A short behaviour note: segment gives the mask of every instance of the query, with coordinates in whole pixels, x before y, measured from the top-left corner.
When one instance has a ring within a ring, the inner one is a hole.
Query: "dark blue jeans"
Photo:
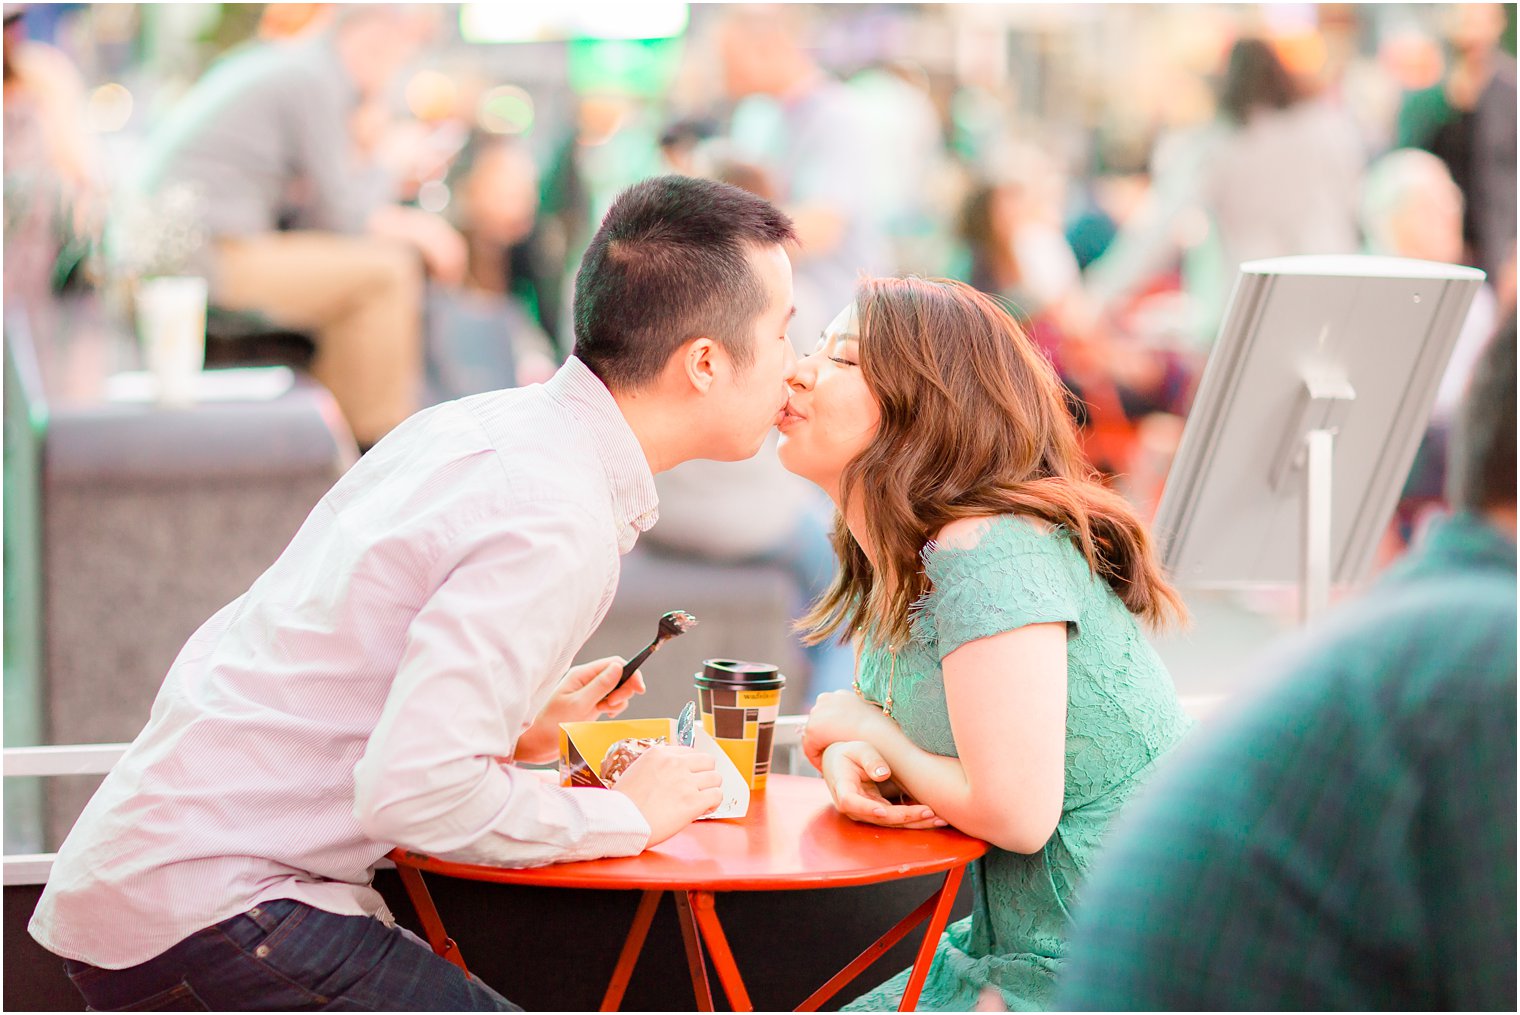
[[[518,1011],[522,1010],[406,934],[373,918],[334,915],[288,899],[268,903],[195,933],[150,961],[122,970],[106,970],[68,959],[64,964],[71,979],[94,1010],[242,1011],[247,1010],[448,1011]]]

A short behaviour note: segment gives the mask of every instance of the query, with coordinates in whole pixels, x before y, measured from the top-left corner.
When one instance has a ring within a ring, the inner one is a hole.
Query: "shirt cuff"
[[[607,789],[584,788],[575,790],[587,823],[586,845],[598,856],[615,857],[637,855],[647,847],[652,831],[647,821],[632,800],[622,793]]]

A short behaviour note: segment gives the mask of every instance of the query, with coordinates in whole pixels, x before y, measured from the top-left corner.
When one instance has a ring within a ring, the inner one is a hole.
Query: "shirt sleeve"
[[[610,581],[605,555],[612,552],[582,509],[570,503],[537,503],[515,511],[510,533],[498,533],[462,550],[457,561],[445,561],[446,575],[411,624],[401,662],[380,719],[355,770],[355,815],[371,838],[453,860],[513,866],[636,854],[646,846],[651,829],[628,797],[611,790],[555,787],[530,771],[494,760],[513,755],[518,734],[530,724],[593,624],[598,603]]]
[[[925,606],[932,615],[941,660],[967,643],[1037,623],[1064,622],[1077,626],[1081,601],[1079,583],[1089,576],[1086,564],[1063,535],[1042,533],[1023,522],[1008,517],[993,520],[974,546],[967,548],[940,547],[931,552],[925,568],[934,587]]]

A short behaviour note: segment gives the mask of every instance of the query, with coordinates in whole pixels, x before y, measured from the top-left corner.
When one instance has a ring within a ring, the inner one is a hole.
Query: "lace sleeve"
[[[920,609],[931,622],[941,660],[966,643],[1036,623],[1067,622],[1070,636],[1076,636],[1084,585],[1091,576],[1084,560],[1061,531],[1043,532],[1011,515],[993,520],[975,545],[965,548],[928,545],[923,558],[932,586]]]

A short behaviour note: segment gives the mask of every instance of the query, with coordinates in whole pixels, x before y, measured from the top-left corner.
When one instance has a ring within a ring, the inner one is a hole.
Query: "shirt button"
[[[255,951],[255,955],[260,958],[266,958],[270,951],[270,948],[266,945],[259,945]]]
[[[257,907],[248,910],[248,915],[251,917],[256,917],[260,915],[261,909]]]

